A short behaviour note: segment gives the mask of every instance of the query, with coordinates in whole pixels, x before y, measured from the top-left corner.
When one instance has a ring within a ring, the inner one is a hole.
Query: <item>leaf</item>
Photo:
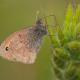
[[[67,9],[66,16],[63,26],[63,31],[64,37],[67,41],[68,39],[69,37],[70,39],[70,32],[71,34],[70,27],[73,15],[73,9],[71,4],[70,3]]]
[[[75,59],[73,60],[77,59],[75,60],[80,60],[80,41],[76,40],[74,41],[72,41],[68,43],[67,44],[66,46],[69,51],[71,55],[71,58]]]
[[[65,70],[65,79],[68,80],[77,80],[76,67],[75,67],[73,62],[71,60],[68,64],[68,65]]]
[[[76,27],[75,32],[75,34],[77,39],[80,39],[80,22],[79,22]]]
[[[77,9],[76,7],[76,12],[75,13],[72,20],[72,24],[70,28],[71,30],[71,35],[73,39],[76,39],[76,35],[77,29],[76,30],[77,26],[78,22],[79,23],[80,11],[80,5],[78,5]]]
[[[65,60],[69,60],[70,58],[70,54],[66,49],[62,47],[63,48],[55,48],[56,54],[58,57],[59,58],[63,59],[65,62]]]

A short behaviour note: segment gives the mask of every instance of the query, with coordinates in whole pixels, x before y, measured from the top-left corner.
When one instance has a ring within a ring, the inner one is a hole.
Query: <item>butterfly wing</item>
[[[30,32],[28,31],[31,31],[27,29],[23,29],[23,30],[16,32],[11,35],[1,44],[1,48],[0,53],[3,53],[1,55],[2,57],[11,61],[20,62],[28,64],[34,63],[36,58],[36,50],[35,52],[34,48],[30,48],[30,38],[29,40],[30,36],[29,34]]]

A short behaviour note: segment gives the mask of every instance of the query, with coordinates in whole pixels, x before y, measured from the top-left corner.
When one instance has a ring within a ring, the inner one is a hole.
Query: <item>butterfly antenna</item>
[[[55,35],[51,35],[49,29],[48,28],[49,24],[48,26],[47,20],[45,15],[44,19],[45,21],[45,25],[47,29],[49,40],[50,38],[51,46],[50,45],[51,49],[50,60],[51,69],[52,75],[54,75],[53,70],[55,64],[54,61],[54,56],[56,52],[55,52],[53,38],[52,40],[52,36],[53,36]],[[56,22],[56,17],[55,15],[50,15],[48,16],[47,17],[52,16],[54,16]],[[58,23],[56,23],[56,24],[57,24]],[[55,24],[55,26],[56,26],[56,25]]]
[[[49,24],[48,26],[47,19],[45,18],[52,16],[54,17],[56,23],[55,27],[57,25],[56,16],[54,15],[48,15],[50,16],[45,16],[43,17],[45,21],[45,25],[48,33],[48,35],[50,39],[52,48],[54,49],[52,37],[53,35],[50,34],[50,30],[48,28]]]

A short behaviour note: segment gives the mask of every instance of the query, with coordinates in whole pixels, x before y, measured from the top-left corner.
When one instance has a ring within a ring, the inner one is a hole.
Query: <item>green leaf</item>
[[[80,11],[80,5],[78,5],[77,9],[76,7],[76,12],[75,12],[73,17],[72,22],[70,29],[71,31],[71,35],[73,39],[76,39],[76,34],[77,30],[76,30],[78,22],[79,23]]]
[[[68,80],[77,80],[76,67],[74,66],[74,62],[70,61],[65,70],[65,79]]]
[[[63,31],[64,37],[67,41],[70,36],[71,31],[70,30],[71,23],[73,15],[73,9],[71,4],[70,3],[67,9],[66,16],[63,26]]]
[[[68,50],[70,51],[71,57],[72,58],[75,60],[76,58],[76,60],[80,60],[80,41],[76,40],[74,41],[70,41],[72,42],[67,43],[67,45],[66,45]]]
[[[69,60],[70,56],[70,53],[64,48],[55,48],[56,54],[58,57],[59,58],[61,58],[65,60]]]
[[[76,36],[77,32],[77,24],[79,23],[80,13],[80,5],[78,5],[75,12],[73,12],[73,9],[71,4],[69,4],[67,12],[65,21],[63,27],[64,27],[63,30],[64,38],[64,42],[66,42],[70,41],[74,39],[76,39],[77,35]]]
[[[75,34],[78,40],[79,39],[80,41],[80,22],[79,22],[76,27],[75,32],[77,34]]]

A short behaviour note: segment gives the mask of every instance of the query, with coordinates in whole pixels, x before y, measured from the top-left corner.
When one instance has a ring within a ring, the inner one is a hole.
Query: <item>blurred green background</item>
[[[26,25],[26,26],[30,26],[35,23],[36,17],[35,19],[36,15],[36,11],[38,11],[39,10],[42,15],[46,15],[55,14],[57,18],[59,24],[62,24],[63,21],[65,16],[66,7],[69,1],[70,2],[72,1],[70,0],[0,0],[0,42],[1,42],[9,35],[13,32],[14,32],[22,28]],[[47,36],[46,35],[43,41],[43,44],[38,56],[37,60],[36,60],[35,64],[27,65],[28,64],[14,63],[10,62],[1,58],[0,59],[0,80],[52,80],[50,60],[50,52],[51,54],[50,42]],[[80,3],[80,0],[76,0],[77,3]],[[54,78],[53,80],[55,80],[55,75]]]

